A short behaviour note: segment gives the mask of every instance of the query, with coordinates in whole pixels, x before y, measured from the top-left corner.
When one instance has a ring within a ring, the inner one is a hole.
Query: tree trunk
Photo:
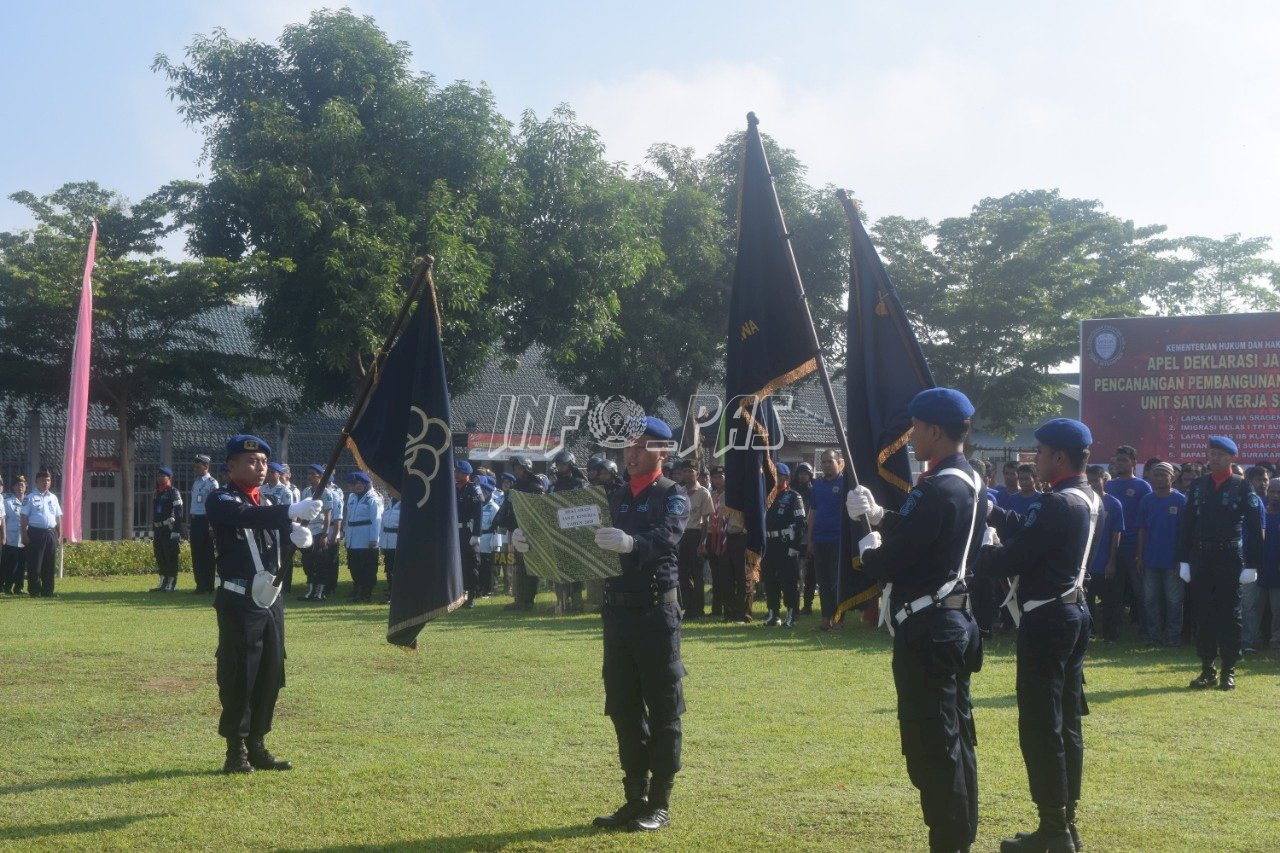
[[[697,423],[697,414],[696,407],[689,405],[701,383],[693,382],[687,387],[678,389],[671,399],[678,411],[684,411],[684,421],[682,429],[682,451],[692,445],[694,450],[683,458],[691,459],[702,468],[703,456],[700,435],[700,429]]]
[[[127,398],[122,394],[118,401],[117,415],[118,419],[118,428],[117,445],[120,464],[121,488],[121,499],[123,507],[123,515],[121,528],[123,541],[134,539],[133,510],[133,466],[129,436],[127,408]]]

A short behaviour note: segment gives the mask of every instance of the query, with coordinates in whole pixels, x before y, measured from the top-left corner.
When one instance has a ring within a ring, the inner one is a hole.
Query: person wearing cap
[[[1108,585],[1119,589],[1121,594],[1107,596],[1103,601],[1101,635],[1106,640],[1119,641],[1124,618],[1123,605],[1128,600],[1131,604],[1133,621],[1139,623],[1141,634],[1146,632],[1141,624],[1142,582],[1137,570],[1139,525],[1138,508],[1142,498],[1151,493],[1152,487],[1147,481],[1137,476],[1135,472],[1138,455],[1134,446],[1122,445],[1117,449],[1112,461],[1113,477],[1106,485],[1107,492],[1119,500],[1124,510],[1125,526],[1116,555],[1115,574]]]
[[[807,516],[805,504],[797,492],[790,488],[791,470],[785,463],[779,462],[775,465],[777,484],[765,518],[766,543],[761,565],[766,591],[768,612],[763,625],[793,628],[799,608],[799,560],[804,526]],[[785,602],[787,613],[784,621],[781,608]]]
[[[1221,690],[1235,689],[1235,666],[1241,655],[1241,584],[1255,582],[1263,551],[1263,508],[1260,500],[1243,476],[1232,474],[1232,464],[1239,451],[1234,441],[1225,435],[1209,437],[1208,473],[1191,483],[1179,528],[1177,554],[1181,578],[1188,583],[1196,629],[1196,648],[1202,665],[1201,674],[1188,685],[1193,689],[1205,689],[1216,686]],[[1220,657],[1222,670],[1220,680],[1213,664]]]
[[[811,557],[803,547],[800,560],[801,582],[801,603],[800,615],[812,615],[812,603],[817,591],[817,581]],[[799,495],[807,510],[811,507],[811,500],[814,477],[813,466],[807,462],[801,462],[794,467],[790,486]],[[801,530],[802,542],[808,540],[808,515]]]
[[[271,730],[278,693],[284,683],[284,623],[283,600],[269,583],[280,568],[281,542],[290,537],[300,548],[311,539],[308,529],[291,524],[291,520],[309,521],[321,513],[321,501],[308,498],[290,505],[275,505],[262,491],[272,447],[265,440],[253,435],[235,435],[225,445],[230,475],[228,484],[212,492],[206,511],[215,537],[219,585],[213,600],[218,623],[217,679],[221,709],[218,730],[227,745],[223,773],[248,773],[257,770],[289,770],[292,763],[273,756],[263,740]]]
[[[328,552],[331,547],[336,548],[336,543],[331,543],[328,536],[336,506],[336,497],[327,484],[321,485],[326,468],[318,463],[307,466],[308,487],[303,493],[305,497],[314,497],[316,490],[320,489],[321,512],[309,521],[309,529],[312,534],[311,545],[300,547],[302,567],[308,582],[308,589],[300,599],[306,601],[326,601],[326,586],[331,583],[328,579],[330,558]],[[330,592],[333,586],[328,586]]]
[[[325,589],[329,595],[336,593],[339,582],[341,555],[341,544],[345,536],[345,495],[336,478],[329,480],[326,487],[331,499],[332,511],[327,536],[328,547],[325,552],[326,562]]]
[[[496,480],[490,473],[479,477],[477,481],[481,488],[485,501],[481,513],[481,526],[482,532],[477,549],[479,564],[478,597],[487,598],[492,595],[494,583],[494,570],[493,555],[501,546],[501,540],[492,531],[493,523],[501,506],[494,497],[499,493]]]
[[[912,784],[918,788],[931,851],[966,850],[975,839],[978,819],[978,797],[973,712],[970,694],[970,675],[981,668],[982,648],[977,625],[970,610],[966,584],[967,563],[982,541],[989,502],[982,472],[975,471],[962,453],[975,410],[965,395],[955,389],[935,388],[918,393],[907,407],[912,419],[911,444],[916,460],[928,462],[929,468],[896,512],[880,507],[866,485],[853,488],[845,499],[847,515],[857,523],[864,519],[875,528],[858,542],[864,572],[885,584],[880,616],[893,634],[893,670],[902,750]]]
[[[209,497],[218,487],[218,482],[209,472],[212,457],[202,454],[196,454],[193,463],[194,480],[191,487],[188,531],[195,587],[194,592],[212,594],[214,590],[215,574],[215,559],[213,542],[206,511]]]
[[[183,518],[183,503],[180,492],[172,484],[173,472],[169,467],[158,467],[155,493],[153,497],[153,550],[158,572],[161,578],[160,583],[152,592],[171,592],[175,590],[179,568],[179,551]]]
[[[1001,842],[1001,852],[1040,851],[1068,853],[1080,847],[1075,808],[1081,796],[1084,747],[1081,718],[1088,712],[1083,691],[1084,660],[1091,628],[1083,585],[1102,502],[1089,485],[1085,474],[1092,437],[1088,426],[1076,420],[1057,417],[1034,431],[1038,446],[1035,463],[1040,480],[1049,486],[1024,516],[996,507],[987,520],[1004,543],[983,546],[975,569],[981,574],[1012,579],[1009,608],[1018,626],[1016,646],[1018,725],[1021,749],[1039,819],[1038,829]]]
[[[1172,488],[1175,473],[1172,464],[1161,461],[1144,470],[1144,475],[1152,486],[1154,492],[1143,497],[1139,505],[1139,545],[1137,571],[1142,580],[1145,595],[1143,611],[1146,621],[1146,633],[1151,642],[1157,645],[1179,645],[1183,623],[1185,587],[1178,575],[1175,557],[1179,519],[1187,501],[1186,497]]]
[[[625,803],[612,814],[595,818],[594,827],[654,832],[670,824],[670,798],[676,773],[681,769],[682,717],[685,710],[682,681],[686,673],[680,654],[681,619],[677,549],[689,516],[689,499],[681,486],[661,474],[672,438],[670,427],[657,418],[647,416],[623,452],[629,483],[608,498],[613,527],[600,527],[595,534],[596,546],[619,555],[622,574],[607,579],[602,613],[604,657],[605,712],[614,724],[622,770]],[[517,551],[527,551],[530,545],[522,530],[515,530],[512,542]]]
[[[601,459],[596,470],[593,484],[602,487],[607,493],[611,493],[624,484],[620,477],[617,463],[612,460],[606,458]]]
[[[1105,466],[1096,464],[1087,466],[1086,475],[1090,487],[1102,502],[1091,545],[1091,554],[1085,588],[1087,605],[1095,632],[1090,635],[1090,640],[1096,639],[1096,629],[1101,610],[1099,599],[1120,592],[1107,586],[1115,574],[1114,556],[1124,529],[1123,507],[1117,499],[1105,492],[1105,485],[1110,476]]]
[[[372,487],[371,477],[363,471],[354,471],[346,478],[350,488],[344,512],[348,566],[353,581],[352,602],[371,603],[378,568],[378,541],[383,513],[381,498]]]
[[[63,514],[58,497],[51,491],[52,473],[48,468],[37,470],[34,481],[35,489],[26,496],[20,510],[22,544],[26,549],[26,566],[28,577],[28,594],[32,597],[52,597],[54,593],[56,572],[55,567],[60,520]]]
[[[683,459],[675,467],[675,481],[683,487],[690,501],[690,515],[678,547],[678,560],[681,595],[684,619],[701,619],[705,614],[705,595],[704,566],[706,562],[705,540],[710,517],[714,508],[711,492],[699,483],[697,465],[692,459]]]
[[[483,532],[482,521],[482,512],[485,501],[482,489],[474,479],[473,466],[466,460],[455,460],[455,493],[457,512],[458,535],[464,588],[466,599],[463,606],[469,608],[474,607],[479,581],[479,559],[477,551],[480,536]]]
[[[395,565],[395,558],[398,540],[398,534],[400,514],[400,503],[399,499],[392,497],[383,513],[378,545],[381,552],[384,571],[386,578],[386,592],[385,603],[390,603]]]
[[[846,476],[844,472],[845,462],[837,449],[826,449],[820,457],[822,476],[814,481],[811,489],[806,528],[808,540],[805,555],[813,560],[815,571],[822,617],[820,631],[839,630],[840,624],[836,620],[842,527],[841,497],[845,492]],[[734,543],[731,531],[730,546],[732,552]],[[751,621],[748,613],[745,621]]]
[[[533,609],[540,579],[535,576],[530,576],[526,571],[521,553],[517,552],[515,556],[515,571],[512,580],[512,592],[514,601],[503,609],[514,611],[528,611]],[[527,457],[514,456],[510,459],[515,471],[516,480],[512,488],[518,491],[533,494],[545,494],[546,488],[534,473],[532,463]],[[517,529],[514,501],[506,500],[494,520],[494,530],[510,535]]]
[[[20,510],[25,498],[26,490],[26,481],[24,475],[18,475],[13,482],[11,494],[3,494],[2,481],[0,477],[0,515],[3,519],[3,538],[0,550],[0,593],[11,594],[22,594],[24,587],[25,565],[25,550],[22,543]]]
[[[261,489],[262,493],[270,497],[273,504],[291,505],[300,498],[284,479],[286,472],[285,466],[272,460],[268,465],[265,482]],[[297,549],[290,540],[286,540],[282,545],[283,549],[281,559],[282,593],[291,593],[294,557]]]

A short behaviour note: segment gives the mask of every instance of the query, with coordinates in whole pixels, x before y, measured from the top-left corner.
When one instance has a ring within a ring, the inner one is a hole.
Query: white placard
[[[602,526],[600,508],[597,504],[588,504],[579,506],[565,507],[557,510],[557,517],[558,525],[561,530],[566,530],[590,526]]]

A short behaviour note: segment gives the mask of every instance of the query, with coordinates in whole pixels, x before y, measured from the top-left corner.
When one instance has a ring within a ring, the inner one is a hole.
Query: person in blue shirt
[[[1106,484],[1106,491],[1120,502],[1123,508],[1125,527],[1116,553],[1114,582],[1117,594],[1104,596],[1100,633],[1104,641],[1115,641],[1119,639],[1126,595],[1132,594],[1132,621],[1140,624],[1140,616],[1142,593],[1137,569],[1138,547],[1138,506],[1143,497],[1151,493],[1152,487],[1148,482],[1136,476],[1137,450],[1131,446],[1122,445],[1117,450],[1112,462],[1115,477]]]
[[[1139,557],[1137,569],[1145,587],[1144,611],[1147,635],[1152,643],[1172,646],[1179,644],[1182,630],[1185,595],[1185,586],[1178,574],[1175,556],[1179,520],[1187,498],[1172,488],[1175,474],[1172,464],[1160,461],[1145,473],[1154,490],[1139,503]]]
[[[1106,493],[1105,486],[1109,479],[1108,471],[1101,465],[1090,465],[1087,470],[1088,484],[1102,500],[1093,543],[1086,588],[1088,605],[1092,616],[1100,613],[1098,600],[1100,596],[1105,600],[1107,585],[1115,576],[1115,557],[1124,528],[1123,507],[1116,498]]]
[[[1280,479],[1271,479],[1268,483],[1265,506],[1265,529],[1263,558],[1256,585],[1262,596],[1269,601],[1271,616],[1270,646],[1272,650],[1280,650]]]
[[[14,481],[12,494],[0,494],[0,514],[3,519],[3,547],[0,551],[0,594],[21,594],[24,588],[25,566],[25,551],[22,544],[20,510],[25,498],[26,488],[25,476],[19,475]],[[0,493],[4,490],[0,486]]]
[[[1242,654],[1251,654],[1255,653],[1264,612],[1264,595],[1262,589],[1255,583],[1241,584]],[[1266,517],[1266,501],[1270,479],[1270,471],[1261,465],[1254,465],[1245,470],[1245,478],[1263,505],[1264,529]],[[1250,544],[1242,541],[1242,548],[1247,552]],[[1249,534],[1247,526],[1242,532],[1246,538]]]
[[[347,547],[348,567],[354,583],[350,601],[370,603],[378,568],[378,544],[383,512],[382,502],[377,492],[372,489],[372,481],[369,475],[362,471],[354,471],[347,478],[351,492],[347,495],[344,516],[344,528]]]
[[[379,541],[386,578],[386,603],[390,604],[395,564],[395,559],[398,537],[400,510],[400,501],[396,498],[391,498],[383,513]]]
[[[837,605],[837,589],[845,494],[843,462],[837,450],[827,449],[821,457],[822,476],[813,481],[810,494],[812,499],[807,516],[808,554],[812,559],[817,579],[822,619],[820,629],[825,631],[836,630],[840,625],[834,621]]]
[[[996,496],[998,506],[1003,507],[1006,496],[1017,491],[1018,487],[1018,473],[1019,464],[1017,460],[1011,459],[1005,461],[1002,466],[1002,478],[1003,482],[992,489]]]
[[[1016,471],[1016,489],[1004,495],[998,505],[1002,508],[1024,516],[1028,514],[1031,505],[1039,499],[1041,494],[1036,487],[1036,474],[1034,465],[1025,463],[1017,466]]]
[[[56,495],[50,491],[52,475],[48,469],[40,469],[35,476],[35,490],[27,495],[20,509],[20,519],[23,545],[26,549],[26,567],[28,575],[28,592],[31,597],[50,597],[54,596],[56,555],[62,510]]]

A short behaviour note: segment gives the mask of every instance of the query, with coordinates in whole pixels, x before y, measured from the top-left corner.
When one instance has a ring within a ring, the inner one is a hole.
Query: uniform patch
[[[238,502],[239,499],[235,496],[227,493],[223,493],[218,496],[219,500],[226,501]]]
[[[670,515],[683,516],[687,515],[690,510],[690,504],[688,498],[683,495],[676,494],[668,497],[666,504],[666,514]]]
[[[1030,527],[1034,524],[1038,517],[1042,504],[1041,502],[1037,501],[1030,506],[1024,523],[1024,527]]]
[[[908,515],[915,507],[918,499],[923,494],[917,489],[912,489],[897,513],[902,516]]]

